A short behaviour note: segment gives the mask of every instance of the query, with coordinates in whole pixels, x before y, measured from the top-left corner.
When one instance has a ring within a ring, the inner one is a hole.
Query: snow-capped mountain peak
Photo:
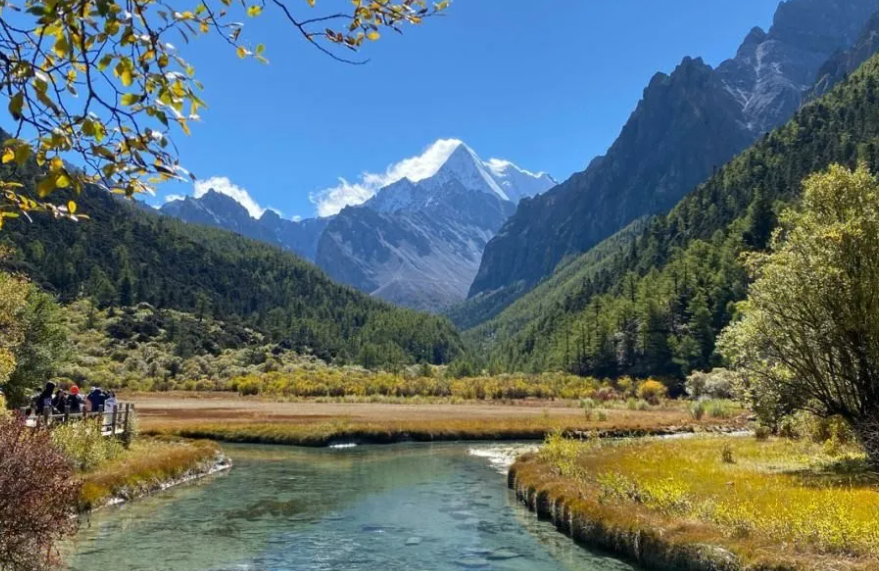
[[[469,191],[490,194],[505,202],[518,203],[523,197],[530,197],[550,189],[558,183],[544,172],[536,173],[521,168],[509,161],[498,159],[483,160],[467,145],[461,141],[451,140],[456,143],[440,166],[429,176],[415,180],[404,178],[386,186],[363,205],[373,210],[386,213],[404,210],[410,211],[419,210],[436,201],[441,200],[446,194],[462,187]]]
[[[537,195],[558,184],[551,176],[544,172],[535,173],[521,168],[509,161],[493,158],[485,163],[492,176],[512,201],[517,202],[523,198]]]
[[[421,184],[436,188],[443,188],[450,180],[455,180],[468,190],[480,192],[492,192],[505,201],[509,201],[510,197],[506,193],[491,175],[486,165],[470,147],[461,142],[433,177],[425,180]]]
[[[418,185],[407,178],[403,178],[383,188],[372,198],[366,204],[366,206],[376,211],[386,213],[412,209],[421,200],[424,193],[423,189]]]

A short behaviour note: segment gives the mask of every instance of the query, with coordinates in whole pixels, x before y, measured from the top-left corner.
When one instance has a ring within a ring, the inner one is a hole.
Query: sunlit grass
[[[454,440],[495,440],[540,439],[554,431],[583,434],[602,434],[614,436],[654,434],[670,430],[701,430],[718,423],[710,418],[698,423],[690,418],[684,409],[673,408],[647,411],[633,411],[626,409],[610,409],[587,415],[554,415],[547,412],[524,417],[468,417],[458,411],[458,415],[447,418],[366,420],[346,417],[327,419],[313,419],[301,418],[294,421],[275,421],[265,420],[217,422],[192,420],[152,421],[145,426],[144,433],[152,435],[171,435],[189,438],[202,438],[232,442],[269,443],[318,446],[341,440],[355,440],[371,442]]]
[[[80,499],[80,509],[85,510],[101,506],[113,497],[123,497],[128,498],[152,491],[167,482],[182,477],[195,470],[205,470],[215,461],[219,449],[214,443],[202,441],[190,442],[177,442],[148,439],[138,439],[129,450],[89,471],[81,473],[83,483]]]
[[[875,479],[865,471],[862,453],[852,447],[840,446],[828,447],[810,442],[779,439],[758,442],[755,438],[705,437],[676,440],[655,440],[623,443],[573,442],[554,435],[537,458],[523,461],[518,468],[537,482],[586,500],[583,506],[618,526],[668,527],[667,542],[686,542],[693,522],[699,522],[698,541],[705,541],[706,536],[746,557],[772,558],[766,554],[810,553],[875,561],[879,556],[879,488]]]

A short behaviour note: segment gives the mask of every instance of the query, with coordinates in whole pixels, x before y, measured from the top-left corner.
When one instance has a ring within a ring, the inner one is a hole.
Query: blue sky
[[[445,16],[407,30],[403,36],[386,33],[379,42],[368,45],[362,55],[372,59],[368,65],[357,67],[335,63],[304,43],[269,5],[261,18],[247,20],[243,38],[266,44],[270,65],[237,59],[227,46],[205,39],[184,47],[205,86],[208,106],[190,137],[176,137],[183,164],[209,185],[221,187],[249,202],[252,211],[271,206],[287,217],[315,215],[318,198],[336,186],[336,201],[357,185],[363,172],[381,173],[402,159],[419,155],[438,139],[455,138],[465,141],[484,158],[504,158],[532,171],[547,171],[559,181],[582,169],[613,142],[655,71],[670,72],[685,55],[700,56],[712,66],[731,56],[752,26],[769,27],[777,1],[763,0],[456,0]],[[168,183],[150,203],[159,204],[170,195],[193,194],[193,184]],[[317,6],[333,7],[344,0],[321,0]],[[298,3],[308,12],[305,0],[290,0],[291,7]]]

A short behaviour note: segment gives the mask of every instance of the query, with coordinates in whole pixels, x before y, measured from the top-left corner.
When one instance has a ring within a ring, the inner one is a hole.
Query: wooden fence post
[[[111,415],[111,436],[115,437],[116,434],[117,416],[118,405],[113,407]]]
[[[44,406],[42,413],[43,415],[44,426],[48,427],[49,425],[52,410],[50,405],[46,405],[48,406]]]
[[[70,411],[70,405],[69,401],[65,398],[64,407],[64,414],[63,421],[66,425],[69,421]]]
[[[126,438],[130,437],[129,436],[130,426],[131,404],[129,403],[125,403],[124,421],[123,428],[123,433]]]

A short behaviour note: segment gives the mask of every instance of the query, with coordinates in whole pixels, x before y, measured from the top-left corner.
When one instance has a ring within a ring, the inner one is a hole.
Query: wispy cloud
[[[429,146],[419,155],[402,160],[387,167],[383,173],[364,172],[355,183],[340,177],[338,185],[311,193],[308,198],[316,207],[319,216],[324,217],[338,214],[344,207],[362,204],[371,198],[380,189],[403,178],[410,178],[414,183],[433,176],[462,142],[457,139],[440,139]]]
[[[266,209],[262,207],[252,198],[247,190],[235,184],[227,177],[217,176],[206,179],[199,180],[194,183],[194,196],[199,199],[210,190],[226,195],[234,199],[246,209],[252,218],[260,218]]]
[[[175,201],[184,200],[186,196],[182,195],[174,194],[169,194],[171,195],[167,195],[164,199],[165,203],[167,203]]]

